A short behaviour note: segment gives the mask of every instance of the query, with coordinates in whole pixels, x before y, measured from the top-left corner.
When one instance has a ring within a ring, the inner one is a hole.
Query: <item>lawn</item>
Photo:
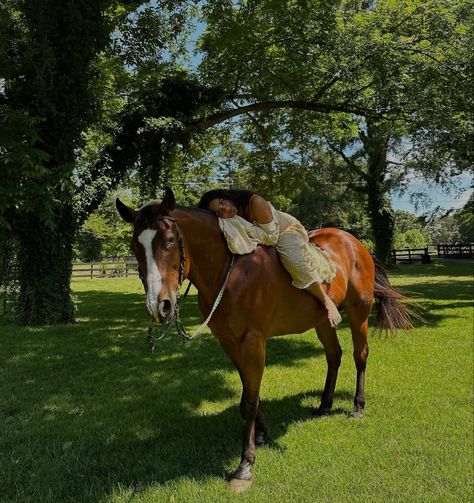
[[[390,273],[392,283],[406,293],[415,296],[426,311],[427,323],[409,332],[371,337],[366,386],[367,409],[364,420],[348,419],[356,383],[350,334],[345,322],[339,332],[344,353],[336,392],[333,415],[320,419],[311,416],[311,408],[318,405],[326,370],[325,355],[313,332],[270,340],[261,396],[269,427],[269,444],[258,450],[252,489],[243,494],[230,494],[224,479],[237,466],[240,453],[240,422],[238,409],[241,387],[237,373],[211,334],[183,344],[174,333],[159,342],[155,354],[150,354],[144,340],[146,321],[139,279],[78,279],[72,284],[78,300],[79,318],[74,326],[27,328],[0,325],[0,501],[23,502],[228,502],[387,502],[473,502],[473,327],[472,264],[436,263],[432,265],[406,265]],[[200,323],[195,294],[191,294],[183,311],[185,324],[190,328]]]

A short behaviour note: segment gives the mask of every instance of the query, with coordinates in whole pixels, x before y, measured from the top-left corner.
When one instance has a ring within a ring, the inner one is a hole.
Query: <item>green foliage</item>
[[[422,230],[423,226],[422,221],[414,214],[410,212],[406,211],[397,210],[394,214],[395,218],[395,232],[400,234],[413,229]]]
[[[25,113],[0,105],[0,169],[2,176],[0,187],[0,225],[9,229],[15,224],[15,216],[19,212],[31,212],[37,214],[46,224],[51,225],[53,218],[52,211],[53,199],[44,183],[47,178],[47,170],[43,164],[51,157],[43,150],[36,146],[39,140],[39,136],[35,127],[38,121]]]
[[[435,245],[442,244],[450,244],[458,242],[460,239],[459,225],[455,217],[451,215],[445,215],[437,218],[429,222],[426,229],[430,232],[431,244]]]
[[[453,215],[454,220],[458,226],[459,232],[459,241],[466,243],[470,243],[474,242],[474,194],[471,194],[469,199],[464,208],[460,210]]]
[[[245,117],[239,121],[249,141],[259,153],[252,168],[263,172],[259,158],[273,141],[275,146],[283,138],[295,145],[310,142],[317,138],[347,162],[354,190],[364,190],[368,198],[368,210],[378,255],[383,260],[388,257],[392,238],[392,218],[386,195],[393,189],[403,190],[407,183],[408,166],[430,179],[448,184],[452,174],[472,166],[472,143],[468,138],[472,125],[470,81],[468,73],[470,55],[469,30],[465,29],[473,12],[465,1],[446,1],[436,2],[380,0],[376,2],[322,2],[317,0],[301,3],[282,4],[271,0],[260,2],[228,2],[216,0],[206,4],[202,12],[208,27],[200,42],[205,55],[201,70],[211,83],[222,82],[239,104],[257,101],[276,104],[287,103],[287,108]],[[314,106],[321,103],[345,113],[325,115],[300,110],[327,111]],[[272,157],[265,153],[269,167]],[[400,158],[402,163],[391,161],[394,157]],[[464,139],[453,143],[453,137]],[[262,142],[259,138],[262,134],[267,138]]]
[[[75,0],[71,2],[6,0],[0,6],[0,85],[0,166],[5,173],[0,190],[0,224],[16,230],[21,249],[29,247],[28,226],[32,224],[41,236],[59,240],[70,255],[73,235],[112,190],[127,182],[139,192],[141,200],[158,196],[164,185],[174,185],[181,202],[193,204],[202,191],[218,183],[247,187],[262,193],[283,209],[297,212],[307,224],[339,223],[372,240],[382,260],[391,244],[393,216],[386,197],[389,190],[404,188],[407,164],[431,178],[448,184],[450,174],[471,166],[471,143],[468,138],[472,125],[469,67],[472,11],[465,1],[380,0],[376,2],[361,1],[253,2],[162,0],[157,1]],[[196,75],[182,68],[183,59],[198,7],[206,27],[198,44],[205,55]],[[344,179],[320,174],[312,161],[330,151],[337,153],[346,164],[328,163]],[[103,243],[122,239],[104,234],[109,221],[93,218],[83,230]],[[47,272],[38,266],[36,279],[24,275],[25,291],[33,294]],[[67,297],[67,263],[56,269],[65,273],[56,279]],[[240,116],[227,127],[204,132],[224,120]],[[371,231],[360,209],[362,201],[368,206]],[[240,145],[236,144],[231,128],[240,135]],[[402,158],[402,168],[389,159]],[[61,247],[53,242],[47,254]],[[403,148],[412,145],[409,157]]]
[[[410,229],[403,232],[395,235],[393,246],[393,248],[397,249],[412,248],[423,248],[427,246],[427,243],[424,235],[422,231],[418,229]]]
[[[153,107],[147,110],[146,93],[142,93],[138,104],[134,84],[143,91],[153,78],[132,77],[131,72],[154,74],[150,69],[159,59],[156,34],[161,30],[160,49],[165,47],[167,37],[176,38],[186,16],[186,1],[165,1],[138,9],[143,2],[123,2],[111,0],[75,0],[70,2],[7,0],[0,5],[0,58],[2,62],[0,69],[0,161],[3,173],[0,194],[0,225],[11,227],[22,255],[17,259],[20,290],[19,319],[26,323],[51,323],[72,321],[74,309],[69,287],[73,238],[79,225],[102,200],[109,189],[122,180],[125,171],[134,167],[141,149],[141,165],[151,173],[152,158],[159,148],[150,138],[157,128],[147,128],[144,119],[147,113],[167,111],[163,93],[158,93]],[[190,100],[177,100],[174,94],[182,79],[173,87],[168,86],[167,100],[185,108]],[[166,86],[167,80],[162,78],[166,64],[156,70]],[[121,166],[111,165],[110,161],[122,162]],[[157,156],[158,165],[164,156]]]
[[[107,1],[78,0],[59,4],[51,0],[40,0],[33,2],[7,0],[0,6],[0,17],[5,23],[5,29],[0,38],[0,49],[3,63],[0,72],[3,84],[2,102],[6,104],[7,122],[2,119],[2,130],[11,134],[10,124],[23,131],[17,145],[7,138],[0,141],[8,144],[8,168],[11,173],[22,173],[25,165],[29,171],[23,184],[22,175],[13,176],[12,181],[25,190],[24,205],[20,191],[19,206],[6,213],[20,252],[17,258],[19,287],[18,319],[24,324],[56,323],[72,321],[74,317],[74,305],[69,286],[72,254],[72,239],[76,225],[72,209],[74,150],[80,145],[81,133],[96,118],[98,108],[92,86],[96,76],[93,62],[97,54],[105,48],[110,28],[103,12],[111,3]],[[6,191],[12,197],[10,185]]]
[[[123,221],[116,211],[115,204],[116,197],[120,197],[120,199],[130,205],[134,206],[129,194],[121,192],[112,194],[103,202],[97,211],[90,215],[76,235],[74,254],[76,259],[85,260],[99,260],[106,257],[114,257],[123,258],[131,255],[130,246],[130,225]]]

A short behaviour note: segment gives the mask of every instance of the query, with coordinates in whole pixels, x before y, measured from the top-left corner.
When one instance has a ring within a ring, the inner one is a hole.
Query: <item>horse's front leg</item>
[[[265,356],[265,342],[263,338],[260,334],[253,332],[248,332],[243,338],[241,343],[238,357],[233,359],[237,366],[242,381],[243,389],[242,397],[240,405],[240,411],[242,419],[242,449],[241,460],[239,466],[232,476],[230,483],[232,489],[239,492],[245,490],[250,486],[252,478],[251,470],[256,458],[256,422],[262,426],[261,420],[264,416],[260,414],[259,421],[256,421],[259,408],[259,396],[260,386],[264,368]]]
[[[257,414],[255,421],[255,442],[257,446],[261,446],[265,444],[266,434],[267,430],[265,417],[261,406],[261,402],[259,398]]]

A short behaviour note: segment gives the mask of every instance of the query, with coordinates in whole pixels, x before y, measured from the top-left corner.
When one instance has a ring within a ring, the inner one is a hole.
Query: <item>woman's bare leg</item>
[[[323,305],[326,309],[328,313],[328,317],[331,327],[336,327],[342,320],[341,316],[335,304],[326,293],[322,287],[321,283],[315,282],[305,289],[317,298]]]

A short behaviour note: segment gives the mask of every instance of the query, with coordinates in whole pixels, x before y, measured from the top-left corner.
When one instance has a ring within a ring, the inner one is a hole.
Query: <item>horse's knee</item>
[[[329,351],[326,351],[326,359],[329,367],[336,368],[336,369],[340,367],[343,352],[341,347],[339,345]]]
[[[361,370],[365,370],[365,368],[369,353],[369,348],[367,344],[366,344],[361,348],[354,349],[353,355],[357,368]]]

